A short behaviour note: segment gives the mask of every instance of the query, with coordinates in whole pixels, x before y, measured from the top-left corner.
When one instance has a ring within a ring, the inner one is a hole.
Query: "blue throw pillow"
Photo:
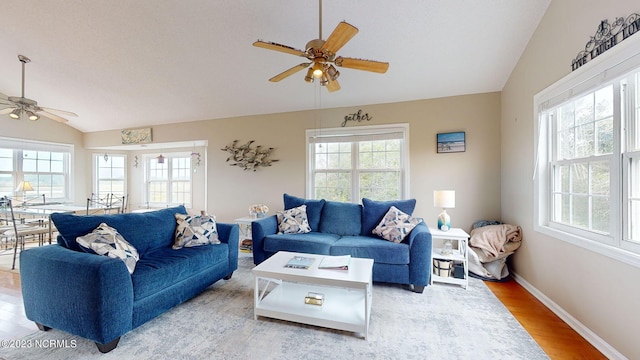
[[[342,236],[355,236],[359,235],[361,227],[362,211],[362,206],[358,204],[344,202],[326,201],[322,213],[322,217],[320,225],[320,232],[325,233],[334,234]]]
[[[306,205],[306,210],[308,222],[311,230],[316,232],[319,231],[320,224],[320,220],[323,208],[326,202],[324,199],[316,200],[306,199],[290,195],[285,193],[283,197],[284,199],[284,210],[296,208],[302,205]]]
[[[184,205],[141,213],[86,215],[77,215],[69,213],[53,213],[50,218],[60,234],[59,243],[69,249],[81,251],[76,239],[78,236],[82,236],[92,231],[102,223],[107,223],[114,228],[143,255],[149,251],[164,247],[169,247],[173,244],[176,226],[174,215],[178,213],[186,214],[187,212]]]
[[[370,236],[372,232],[381,221],[388,211],[393,206],[405,213],[409,215],[412,215],[416,205],[416,199],[384,201],[375,201],[367,198],[363,198],[362,201],[363,208],[362,213],[362,222],[361,235]]]

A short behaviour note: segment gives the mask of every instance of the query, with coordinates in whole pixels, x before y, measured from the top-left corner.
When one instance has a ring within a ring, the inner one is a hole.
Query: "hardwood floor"
[[[607,358],[570,327],[542,303],[515,281],[512,279],[506,282],[484,282],[535,340],[551,359],[587,359],[591,360]]]
[[[538,343],[551,359],[607,359],[602,354],[565,323],[538,300],[515,281],[511,280],[507,282],[485,282],[488,286],[513,315]],[[35,324],[25,318],[20,289],[20,281],[17,273],[4,270],[0,270],[0,340],[13,339],[19,338],[37,330]]]

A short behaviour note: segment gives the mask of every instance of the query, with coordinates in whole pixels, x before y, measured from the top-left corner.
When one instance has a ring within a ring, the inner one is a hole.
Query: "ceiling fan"
[[[68,120],[52,112],[59,113],[63,115],[77,117],[77,114],[67,111],[48,108],[38,106],[37,101],[29,99],[24,97],[25,79],[25,64],[30,62],[30,59],[23,55],[18,55],[18,59],[22,64],[22,92],[20,97],[16,97],[10,96],[5,99],[0,98],[0,105],[8,105],[9,107],[0,110],[0,114],[7,114],[14,119],[20,119],[23,115],[27,116],[29,120],[38,120],[41,116],[63,123],[69,122]]]
[[[304,51],[288,46],[272,42],[267,42],[259,40],[253,43],[254,46],[282,52],[307,58],[310,62],[301,63],[273,77],[269,81],[278,82],[304,69],[309,68],[304,80],[310,83],[315,79],[319,79],[321,85],[326,87],[330,93],[341,89],[337,79],[341,73],[334,66],[354,69],[380,73],[385,73],[390,65],[384,62],[344,57],[340,56],[336,57],[338,51],[352,38],[359,32],[356,27],[345,22],[340,22],[326,40],[322,40],[322,0],[319,0],[319,38],[312,40],[307,43]]]

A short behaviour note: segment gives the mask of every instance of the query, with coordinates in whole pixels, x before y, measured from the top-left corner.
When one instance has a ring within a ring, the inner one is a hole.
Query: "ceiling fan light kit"
[[[337,52],[352,38],[358,33],[358,28],[346,22],[340,22],[325,42],[322,38],[322,0],[319,0],[319,38],[307,42],[304,51],[285,45],[259,40],[253,43],[253,46],[286,53],[307,58],[310,62],[297,65],[273,77],[269,81],[278,82],[294,74],[303,69],[308,68],[304,81],[311,83],[316,79],[320,79],[320,85],[325,86],[329,92],[337,91],[341,88],[337,80],[341,73],[333,65],[341,67],[380,73],[385,73],[390,65],[386,62],[350,58],[336,57]]]
[[[25,98],[25,64],[32,62],[29,58],[23,55],[18,55],[18,59],[22,64],[22,91],[20,97],[14,96],[10,96],[6,99],[0,99],[0,105],[5,105],[9,107],[0,110],[0,114],[8,114],[11,119],[20,119],[24,113],[30,121],[37,121],[41,116],[63,123],[68,122],[68,120],[56,114],[56,112],[67,116],[78,116],[75,113],[66,111],[42,107],[37,105],[37,101]]]

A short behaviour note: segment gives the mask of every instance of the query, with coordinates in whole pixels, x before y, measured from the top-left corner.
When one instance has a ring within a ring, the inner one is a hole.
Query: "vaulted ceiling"
[[[319,35],[317,0],[161,0],[147,1],[125,0],[3,0],[0,43],[0,94],[19,97],[21,89],[21,65],[16,56],[23,53],[33,61],[26,66],[25,96],[44,106],[76,112],[80,116],[69,119],[69,125],[83,132],[142,127],[161,124],[323,108],[356,106],[497,91],[502,89],[551,0],[391,0],[323,0],[322,32],[325,39],[340,21],[346,21],[360,30],[338,53],[343,56],[390,62],[389,70],[383,74],[340,68],[341,91],[330,93],[304,81],[304,70],[275,84],[269,78],[301,62],[303,58],[251,46],[255,40],[272,41],[304,50],[305,44]]]

